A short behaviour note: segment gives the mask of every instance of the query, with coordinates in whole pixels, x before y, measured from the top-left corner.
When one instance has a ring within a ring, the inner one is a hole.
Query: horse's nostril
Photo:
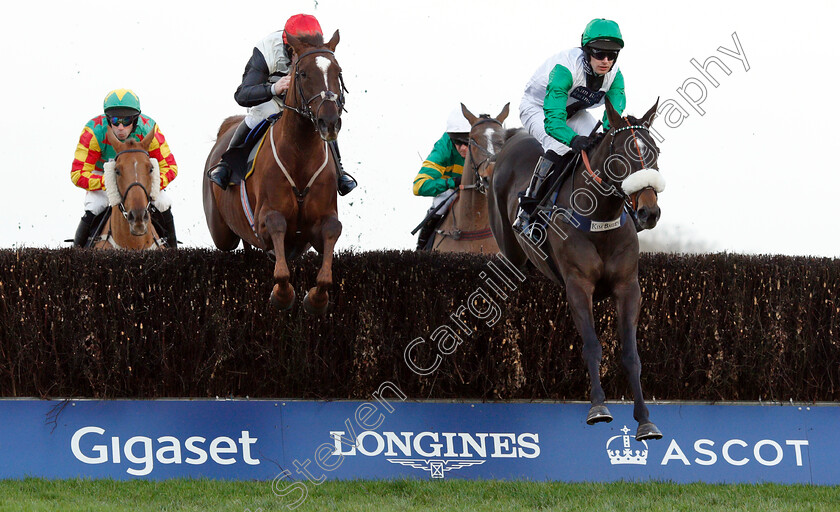
[[[322,119],[318,119],[317,124],[319,132],[324,133],[328,131],[327,123]]]

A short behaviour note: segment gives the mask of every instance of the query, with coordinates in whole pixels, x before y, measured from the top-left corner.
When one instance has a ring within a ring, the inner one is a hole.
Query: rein
[[[610,195],[614,195],[621,198],[626,202],[634,216],[636,215],[636,209],[639,194],[644,190],[649,188],[654,190],[655,195],[657,191],[651,186],[645,187],[633,193],[628,194],[612,183],[606,181],[593,172],[588,155],[585,151],[581,151],[581,154],[585,169],[589,175],[599,184],[609,188]],[[610,152],[605,161],[609,160],[611,156],[615,154],[614,148],[615,136],[622,131],[630,130],[637,153],[643,169],[647,169],[647,166],[638,141],[636,130],[642,130],[648,133],[648,128],[641,125],[632,125],[625,116],[623,119],[627,122],[627,126],[612,129],[606,135],[611,136],[610,145]]]

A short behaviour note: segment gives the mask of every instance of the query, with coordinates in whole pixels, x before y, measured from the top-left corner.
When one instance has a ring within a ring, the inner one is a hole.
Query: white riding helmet
[[[447,120],[446,127],[446,132],[449,133],[468,134],[470,132],[471,128],[470,124],[464,116],[460,106],[457,107],[457,108],[451,111]]]

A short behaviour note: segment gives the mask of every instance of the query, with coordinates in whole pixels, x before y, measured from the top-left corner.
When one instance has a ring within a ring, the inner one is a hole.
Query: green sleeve
[[[453,178],[462,174],[464,159],[453,146],[448,134],[444,134],[435,144],[432,151],[423,163],[419,172],[414,179],[413,188],[413,194],[420,196],[428,196],[433,197],[455,186]]]
[[[577,134],[567,124],[567,112],[568,94],[573,84],[573,78],[571,72],[564,66],[557,64],[550,74],[544,102],[545,124],[546,133],[566,145],[570,145],[572,138]]]
[[[626,106],[626,101],[623,75],[619,69],[614,79],[609,90],[607,91],[606,96],[610,101],[615,110],[622,115]],[[610,128],[606,110],[605,110],[603,118],[603,128],[604,132],[608,131]]]

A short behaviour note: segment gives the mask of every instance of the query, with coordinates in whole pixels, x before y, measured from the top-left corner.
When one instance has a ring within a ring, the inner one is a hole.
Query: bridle
[[[481,176],[479,171],[481,167],[495,159],[496,154],[479,145],[471,135],[468,139],[470,155],[471,169],[474,175],[474,183],[471,185],[462,185],[462,190],[468,190],[473,189],[477,192],[486,195],[488,184],[487,178]],[[448,236],[457,241],[475,241],[493,237],[492,232],[489,228],[472,231],[463,231],[458,227],[457,218],[455,215],[454,203],[460,199],[460,195],[450,207],[452,213],[453,225],[452,232],[437,231],[440,235]],[[494,123],[500,126],[503,126],[502,122],[483,113],[476,122],[471,126],[471,130],[482,124],[489,123]],[[472,156],[472,148],[474,147],[484,154],[484,159],[477,163]],[[438,244],[442,243],[443,239]]]
[[[658,194],[653,186],[648,186],[641,189],[630,194],[626,193],[621,186],[622,182],[634,173],[630,173],[620,182],[616,182],[608,178],[602,178],[593,172],[586,152],[582,150],[581,154],[584,164],[585,169],[590,177],[600,184],[607,188],[610,195],[614,195],[624,200],[627,205],[634,216],[636,215],[637,203],[638,199],[642,192],[649,189],[653,191],[658,199]],[[648,127],[641,125],[633,125],[625,116],[624,119],[628,126],[612,128],[605,136],[611,137],[610,142],[609,153],[605,160],[608,164],[614,155],[624,156],[615,152],[615,140],[618,133],[629,130],[643,169],[651,168],[658,170],[654,167],[648,167],[644,156],[639,145],[639,137],[637,137],[637,130],[649,133]]]
[[[473,189],[482,194],[486,194],[488,183],[487,178],[480,175],[479,171],[482,166],[493,160],[496,154],[479,145],[471,135],[468,140],[470,151],[470,159],[473,175],[474,173],[474,185],[463,186],[464,190],[469,189]],[[502,127],[502,123],[486,114],[482,114],[476,123],[472,125],[471,130],[482,124],[489,123],[494,123]],[[484,159],[476,164],[476,159],[472,158],[472,148],[474,147],[484,154]]]
[[[314,54],[325,53],[334,56],[334,52],[328,49],[321,48],[312,50],[305,52],[298,57],[295,62],[293,71],[296,91],[300,101],[300,105],[296,107],[289,105],[284,105],[284,109],[291,110],[304,117],[309,119],[313,124],[317,126],[317,114],[323,106],[325,102],[335,102],[339,111],[347,112],[344,106],[346,89],[341,72],[339,72],[338,77],[340,85],[340,92],[336,93],[328,89],[319,92],[307,100],[304,94],[301,83],[301,72],[298,68],[303,58]],[[318,98],[322,99],[314,111],[311,109],[310,104]]]
[[[152,199],[148,191],[144,185],[138,181],[133,181],[126,189],[124,193],[117,190],[120,195],[120,202],[118,206],[124,218],[128,221],[128,213],[124,207],[124,203],[130,190],[135,186],[140,187],[146,197],[147,201],[144,211],[148,214],[152,203]],[[136,152],[144,154],[151,159],[149,152],[142,149],[127,149],[117,153],[114,159],[115,163],[121,154]]]

